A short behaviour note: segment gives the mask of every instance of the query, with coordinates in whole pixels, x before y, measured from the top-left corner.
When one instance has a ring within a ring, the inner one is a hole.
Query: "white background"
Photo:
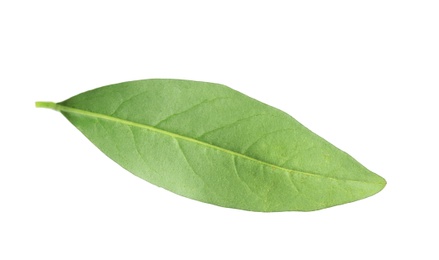
[[[436,1],[192,1],[43,1],[1,1],[0,6],[0,120],[0,259],[366,259],[439,259],[438,239],[439,127],[438,121],[439,53],[439,7]],[[287,112],[312,130],[351,155],[387,180],[388,186],[377,195],[361,201],[314,212],[256,213],[217,207],[183,198],[136,178],[107,158],[57,112],[34,108],[35,100],[61,101],[81,92],[108,84],[147,78],[177,78],[222,83]]]

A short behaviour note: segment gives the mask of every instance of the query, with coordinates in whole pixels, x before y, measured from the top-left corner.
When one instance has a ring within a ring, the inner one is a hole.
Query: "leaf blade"
[[[183,196],[222,206],[257,211],[314,210],[354,201],[374,194],[385,186],[385,180],[366,169],[353,159],[307,129],[287,114],[250,98],[225,86],[209,83],[175,80],[145,80],[112,85],[81,94],[58,104],[57,108],[80,130],[108,156],[136,175]],[[137,154],[118,156],[117,146],[123,147],[124,152],[137,150]],[[104,143],[116,136],[126,137],[115,143]],[[308,158],[311,154],[320,160],[315,167]],[[148,153],[145,143],[157,154]],[[361,173],[353,175],[347,173],[348,169]],[[112,131],[107,138],[103,138],[105,131]],[[346,170],[334,172],[338,166]],[[326,153],[336,158],[326,159]],[[129,134],[134,142],[126,141]],[[99,128],[98,124],[109,126]],[[167,164],[163,158],[168,158]]]

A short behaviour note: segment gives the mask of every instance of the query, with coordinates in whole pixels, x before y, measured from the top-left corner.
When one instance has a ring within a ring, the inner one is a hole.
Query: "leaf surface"
[[[186,197],[220,206],[255,211],[311,211],[359,200],[379,192],[386,184],[384,179],[367,169],[350,156],[329,143],[306,128],[289,115],[220,84],[170,79],[151,79],[123,83],[102,87],[83,93],[57,104],[49,102],[37,102],[37,107],[48,107],[59,111],[105,154],[130,172],[149,182]]]

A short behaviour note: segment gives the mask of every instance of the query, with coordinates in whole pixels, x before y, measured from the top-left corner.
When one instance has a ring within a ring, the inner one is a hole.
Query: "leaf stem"
[[[37,101],[35,104],[36,107],[39,108],[46,108],[53,109],[57,111],[61,110],[60,109],[59,105],[53,102]]]

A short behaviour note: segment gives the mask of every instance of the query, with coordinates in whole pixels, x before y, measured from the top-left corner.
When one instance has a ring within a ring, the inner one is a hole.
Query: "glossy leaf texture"
[[[312,132],[286,113],[251,98],[224,85],[186,80],[162,79],[152,79],[128,82],[102,87],[80,94],[60,103],[37,102],[37,107],[52,108],[59,111],[107,156],[135,175],[151,183],[188,198],[225,207],[264,212],[281,211],[311,211],[362,199],[381,191],[386,184],[384,179],[367,169],[350,156]]]

